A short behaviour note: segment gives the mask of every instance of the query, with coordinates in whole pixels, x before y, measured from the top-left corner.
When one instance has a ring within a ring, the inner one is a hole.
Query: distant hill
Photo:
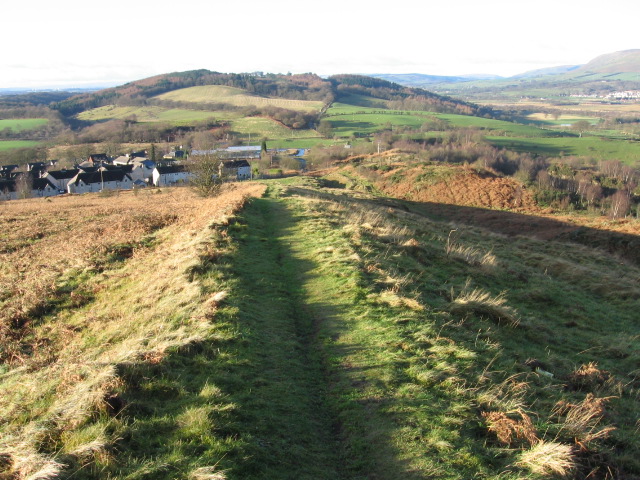
[[[582,67],[579,65],[566,65],[564,66],[559,66],[533,70],[512,76],[511,78],[528,78],[544,76],[553,75],[559,75],[567,73],[576,70]]]
[[[419,87],[445,83],[455,83],[468,82],[478,80],[488,80],[501,79],[502,77],[495,75],[486,75],[482,74],[474,75],[449,76],[431,75],[414,73],[407,74],[371,74],[370,76],[383,79],[403,85],[408,86],[414,86]]]
[[[640,73],[640,49],[631,49],[602,55],[597,57],[586,64],[581,66],[577,71],[584,72],[607,73]]]
[[[193,89],[193,87],[220,86],[237,89],[233,95],[286,99],[295,101],[320,102],[327,105],[346,96],[362,95],[390,102],[388,108],[421,110],[465,114],[476,114],[480,112],[480,108],[472,104],[440,95],[415,87],[408,87],[381,79],[359,75],[336,75],[326,79],[313,74],[289,75],[254,73],[233,74],[214,72],[205,69],[164,74],[87,94],[75,96],[52,105],[54,109],[69,117],[89,110],[108,105],[121,106],[141,106],[156,105],[178,100],[193,104],[199,102],[203,104],[222,103],[237,107],[236,102],[229,102],[229,95],[202,97],[203,89]],[[183,90],[178,96],[168,93]],[[223,90],[217,89],[208,89],[212,92]],[[192,101],[197,97],[197,102]]]
[[[474,75],[468,77],[460,76],[440,76],[421,74],[375,74],[376,77],[392,80],[407,86],[419,87],[428,85],[429,89],[435,92],[454,96],[459,95],[471,100],[486,98],[523,97],[564,97],[573,94],[605,95],[615,91],[640,89],[640,49],[631,49],[602,55],[583,65],[565,65],[529,71],[506,78]]]

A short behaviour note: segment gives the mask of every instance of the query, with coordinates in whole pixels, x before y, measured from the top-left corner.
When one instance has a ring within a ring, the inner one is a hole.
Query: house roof
[[[121,170],[117,171],[113,170],[109,171],[105,170],[103,171],[89,172],[79,173],[75,178],[72,183],[78,185],[80,181],[86,184],[95,184],[105,182],[121,182],[125,180],[125,177],[131,180],[126,173]]]
[[[130,173],[133,169],[133,164],[128,164],[126,165],[104,165],[99,168],[105,171],[122,171],[126,173]]]
[[[43,190],[47,187],[49,187],[53,189],[58,190],[58,187],[52,184],[50,180],[46,178],[35,177],[33,178],[32,179],[32,189],[35,190]]]
[[[47,176],[51,176],[53,178],[57,180],[70,179],[74,177],[79,173],[79,169],[70,169],[66,170],[61,170],[49,171],[47,172]]]
[[[231,152],[250,152],[259,151],[261,150],[261,146],[257,145],[259,146],[231,146],[226,149],[226,151]]]
[[[130,163],[131,159],[130,157],[125,155],[121,155],[114,159],[113,162],[115,164],[126,164]]]
[[[147,168],[150,169],[152,169],[156,167],[156,162],[146,159],[144,159],[139,161],[137,160],[134,165],[142,165]]]
[[[170,166],[157,166],[155,170],[161,175],[165,174],[176,173],[181,173],[186,171],[184,166],[182,165],[174,165]]]
[[[250,167],[250,164],[245,160],[228,160],[223,162],[224,169],[225,168],[229,168],[229,169],[245,167]]]

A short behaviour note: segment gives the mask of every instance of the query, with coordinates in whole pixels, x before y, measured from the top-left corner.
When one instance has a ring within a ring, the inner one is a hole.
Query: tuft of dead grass
[[[597,362],[590,362],[590,363],[582,365],[570,374],[567,377],[568,388],[572,390],[587,391],[592,391],[606,390],[608,386],[612,386],[615,381],[610,372],[598,368]]]
[[[570,476],[577,468],[577,463],[573,446],[554,442],[539,441],[529,449],[520,454],[515,466],[528,470],[532,473],[547,478],[551,478],[555,477],[566,478]]]
[[[514,445],[519,445],[526,444],[532,446],[539,441],[538,435],[531,419],[524,411],[518,410],[515,414],[507,415],[506,413],[497,411],[491,412],[482,412],[482,416],[486,423],[489,431],[496,435],[499,442],[504,445],[510,447]]]
[[[449,312],[459,315],[474,314],[482,317],[486,317],[494,321],[499,324],[504,324],[511,327],[519,326],[520,320],[515,309],[507,305],[507,301],[503,292],[496,296],[477,287],[470,290],[470,283],[468,280],[461,292],[456,296],[452,290],[451,294],[452,300],[449,306]]]
[[[605,416],[605,405],[611,398],[598,398],[590,393],[580,403],[574,404],[563,402],[559,402],[555,407],[551,416],[564,417],[559,434],[573,438],[576,444],[583,450],[587,450],[590,443],[596,440],[607,438],[610,432],[616,429],[611,426],[601,426],[601,423]]]

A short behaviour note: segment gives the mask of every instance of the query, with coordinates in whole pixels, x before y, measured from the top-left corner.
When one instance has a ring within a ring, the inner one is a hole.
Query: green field
[[[266,137],[270,139],[320,138],[320,136],[315,130],[305,129],[298,130],[289,128],[272,119],[264,117],[243,117],[232,121],[232,130],[242,135],[243,138],[251,134],[252,138],[257,139],[257,133],[262,137]]]
[[[40,143],[36,141],[20,140],[11,140],[9,141],[0,141],[0,151],[5,151],[14,149],[25,148],[29,148],[37,146]]]
[[[628,164],[636,164],[640,158],[640,144],[614,135],[610,136],[585,135],[581,138],[574,132],[561,131],[557,127],[578,120],[587,119],[593,124],[598,121],[593,118],[575,115],[560,116],[556,119],[537,115],[527,119],[541,124],[542,126],[526,125],[505,121],[464,115],[409,111],[401,112],[337,103],[328,110],[326,119],[332,124],[334,136],[345,138],[356,136],[371,135],[387,128],[406,127],[417,129],[435,119],[444,120],[449,127],[466,128],[474,128],[482,130],[486,140],[495,146],[517,151],[549,156],[575,155],[589,157],[599,160],[619,160]]]
[[[500,137],[488,136],[487,140],[494,145],[512,150],[550,156],[573,155],[591,157],[598,160],[617,160],[630,165],[637,164],[640,157],[640,143],[624,140],[617,140],[594,136],[551,138],[540,138]]]
[[[295,100],[280,98],[271,98],[252,95],[243,90],[238,88],[214,85],[208,85],[206,86],[199,86],[176,90],[154,97],[159,100],[167,100],[176,102],[209,103],[213,104],[220,103],[241,107],[255,106],[260,107],[272,106],[297,111],[320,111],[324,104],[320,101]]]
[[[450,127],[469,128],[476,128],[508,134],[514,136],[539,137],[558,136],[557,132],[533,126],[492,119],[456,114],[446,114],[417,111],[394,111],[336,103],[327,112],[327,119],[333,127],[335,135],[347,137],[355,134],[371,134],[381,130],[387,125],[404,126],[416,129],[435,119],[444,120]]]
[[[80,113],[76,118],[86,121],[102,121],[114,119],[126,119],[135,117],[136,121],[144,123],[153,122],[164,122],[179,125],[188,124],[191,122],[204,120],[213,117],[220,118],[220,112],[180,109],[171,109],[155,106],[123,106],[107,105]]]
[[[0,119],[0,131],[9,128],[15,132],[19,132],[27,130],[31,130],[47,124],[49,120],[45,118],[30,118],[24,119]]]

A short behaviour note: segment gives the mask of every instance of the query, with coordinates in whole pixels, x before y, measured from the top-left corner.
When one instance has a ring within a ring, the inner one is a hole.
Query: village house
[[[70,180],[76,176],[80,171],[77,169],[65,169],[61,170],[48,171],[44,174],[42,178],[46,178],[60,190],[67,192],[67,186]]]
[[[33,175],[37,176],[41,176],[46,170],[46,166],[44,162],[29,162],[31,163],[27,163],[27,171],[32,173]]]
[[[2,165],[4,166],[0,166],[0,178],[4,178],[8,179],[14,171],[18,169],[20,167],[17,165]]]
[[[133,169],[131,173],[131,176],[134,181],[141,180],[147,183],[152,183],[153,178],[153,172],[156,167],[156,162],[148,159],[136,158],[133,164]]]
[[[79,172],[68,184],[67,189],[68,193],[82,193],[97,192],[105,190],[130,189],[133,187],[133,182],[130,176],[121,170],[106,170],[100,169],[99,171],[91,172]]]
[[[13,200],[25,198],[47,197],[57,195],[60,193],[59,189],[46,178],[35,177],[29,174],[24,173],[17,175],[13,178],[0,180],[0,200]]]
[[[251,178],[251,167],[247,160],[228,160],[222,162],[221,168],[222,178],[235,178],[239,180],[243,180]]]
[[[13,200],[17,199],[16,188],[16,184],[15,180],[11,180],[3,178],[0,178],[0,201]]]
[[[189,181],[193,174],[189,172],[181,165],[175,165],[171,166],[158,166],[153,170],[152,181],[153,185],[158,186],[168,186],[175,185],[179,183],[184,183]]]
[[[32,180],[32,184],[31,197],[45,197],[54,196],[60,194],[60,189],[47,178],[37,178],[33,177]]]
[[[105,163],[110,163],[111,161],[110,157],[105,153],[101,153],[97,154],[90,154],[87,161],[93,164],[94,165]]]

